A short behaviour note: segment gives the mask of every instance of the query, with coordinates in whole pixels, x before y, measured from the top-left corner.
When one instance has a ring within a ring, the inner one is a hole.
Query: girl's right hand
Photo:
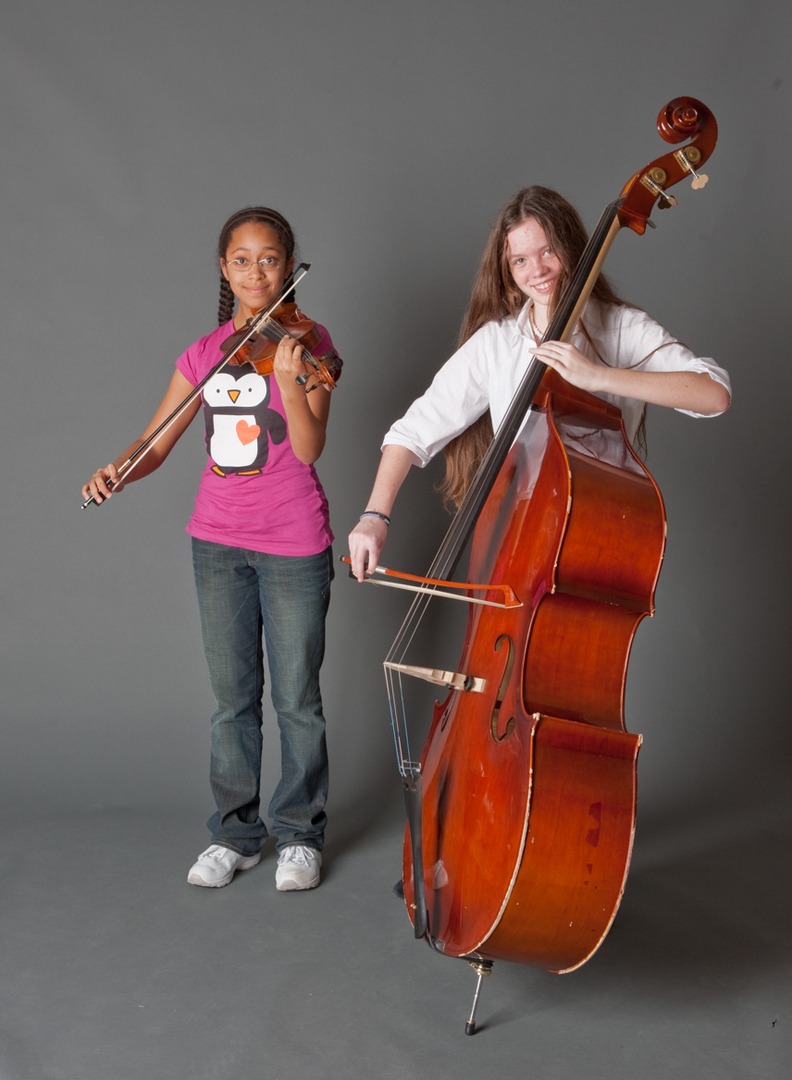
[[[118,471],[114,463],[110,463],[106,466],[95,471],[89,482],[82,486],[82,495],[85,500],[92,498],[96,504],[100,504],[106,499],[111,498],[113,493],[123,489],[123,482],[117,483]],[[111,490],[109,482],[113,485]]]
[[[364,582],[368,568],[374,569],[378,564],[380,554],[384,546],[387,535],[388,526],[382,519],[372,516],[365,516],[356,526],[349,535],[349,545],[351,568],[352,575],[359,581]]]

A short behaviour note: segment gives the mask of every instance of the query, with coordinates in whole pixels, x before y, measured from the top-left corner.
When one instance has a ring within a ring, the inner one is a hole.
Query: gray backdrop
[[[24,0],[7,6],[1,43],[3,176],[2,604],[3,612],[0,792],[7,820],[52,819],[94,808],[194,807],[197,851],[205,839],[208,691],[193,595],[185,524],[202,460],[202,434],[195,424],[162,470],[100,510],[79,512],[79,487],[95,467],[116,456],[147,423],[182,348],[216,324],[216,232],[229,213],[254,201],[274,205],[292,220],[312,271],[299,293],[306,312],[328,325],[346,362],[320,470],[330,499],[339,555],[369,492],[383,432],[423,387],[453,345],[485,236],[501,203],[526,182],[556,186],[577,205],[590,228],[631,174],[668,149],[654,129],[658,109],[675,96],[688,93],[709,104],[721,126],[705,192],[679,186],[677,209],[653,215],[658,227],[641,238],[624,230],[607,264],[617,288],[733,375],[735,402],[728,416],[708,422],[654,409],[649,422],[650,464],[666,498],[670,540],[653,618],[639,628],[627,684],[628,725],[645,736],[640,765],[642,815],[671,818],[759,797],[784,780],[790,742],[785,654],[788,635],[788,346],[781,333],[789,296],[790,8],[786,0],[664,0],[663,4],[422,0],[385,7],[367,0],[209,3]],[[324,684],[333,772],[330,818],[360,829],[398,795],[380,664],[407,606],[405,597],[354,585],[341,572],[335,584]],[[432,468],[413,475],[397,506],[386,563],[416,572],[427,566],[445,527]]]

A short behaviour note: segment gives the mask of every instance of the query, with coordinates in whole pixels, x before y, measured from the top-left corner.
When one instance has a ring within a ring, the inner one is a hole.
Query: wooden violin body
[[[641,738],[624,730],[623,689],[629,651],[638,622],[651,611],[664,546],[665,519],[658,487],[624,441],[619,411],[547,374],[543,383],[543,402],[514,445],[481,514],[472,549],[471,578],[495,583],[521,581],[520,608],[472,608],[459,670],[490,673],[483,692],[452,693],[436,707],[422,762],[423,872],[428,922],[434,947],[448,955],[517,960],[560,971],[583,964],[604,938],[621,897],[632,847],[637,755]],[[412,846],[408,832],[404,854],[405,899],[410,913],[414,903]],[[599,457],[578,449],[595,444]]]
[[[330,389],[334,389],[341,371],[342,362],[336,353],[321,355],[316,350],[321,341],[321,334],[315,322],[307,318],[294,303],[280,303],[272,318],[262,323],[261,328],[252,332],[247,326],[234,333],[222,343],[223,352],[230,353],[229,364],[237,366],[249,362],[261,376],[273,373],[275,355],[279,341],[288,336],[299,342],[303,349],[303,359],[315,378]]]

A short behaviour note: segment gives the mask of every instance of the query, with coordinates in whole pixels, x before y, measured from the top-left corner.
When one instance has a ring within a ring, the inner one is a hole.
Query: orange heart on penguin
[[[245,419],[240,419],[236,426],[236,432],[239,439],[243,445],[247,445],[255,441],[258,437],[261,430],[259,426],[255,424],[249,424]]]

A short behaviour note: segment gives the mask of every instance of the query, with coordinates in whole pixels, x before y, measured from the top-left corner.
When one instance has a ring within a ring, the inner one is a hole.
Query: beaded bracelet
[[[390,526],[391,520],[389,516],[378,511],[372,510],[367,510],[360,516],[359,520],[361,521],[366,517],[373,516],[385,522],[386,526]]]

